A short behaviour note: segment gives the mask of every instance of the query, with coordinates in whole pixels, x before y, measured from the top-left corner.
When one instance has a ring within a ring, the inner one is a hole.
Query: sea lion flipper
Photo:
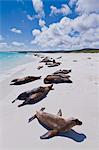
[[[62,110],[60,108],[57,114],[58,116],[62,116]]]
[[[49,131],[45,134],[39,137],[42,139],[48,139],[53,137],[57,135],[58,134],[58,130],[51,130]]]
[[[14,79],[10,82],[17,82],[18,78],[16,79]]]
[[[29,117],[28,123],[35,119],[36,117],[36,113],[35,115],[30,118]]]
[[[17,97],[16,99],[12,101],[13,104],[16,100],[17,102]]]

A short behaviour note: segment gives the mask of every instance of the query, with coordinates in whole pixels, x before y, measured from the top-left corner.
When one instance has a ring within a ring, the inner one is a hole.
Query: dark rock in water
[[[41,78],[41,76],[35,77],[37,76],[26,76],[28,77],[18,78],[11,81],[10,85],[19,85],[24,84],[37,80]]]
[[[52,90],[53,84],[50,85],[45,87],[40,87],[36,89],[29,91],[26,92],[26,98],[24,93],[24,102],[21,104],[17,106],[19,107],[30,104],[34,104],[40,101],[46,97],[50,90]],[[21,98],[20,97],[20,95],[19,95],[17,99]],[[23,94],[22,92],[21,96]]]

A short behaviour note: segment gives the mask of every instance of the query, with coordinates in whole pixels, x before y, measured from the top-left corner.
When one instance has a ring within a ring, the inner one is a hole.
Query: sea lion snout
[[[75,118],[76,125],[82,125],[82,122],[80,120],[76,119]]]

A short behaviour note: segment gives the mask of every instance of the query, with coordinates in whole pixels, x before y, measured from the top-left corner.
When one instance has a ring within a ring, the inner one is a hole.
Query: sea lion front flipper
[[[62,116],[62,110],[60,108],[57,114],[58,116]]]
[[[17,82],[18,78],[16,79],[14,79],[10,82]]]
[[[39,137],[42,139],[48,139],[53,137],[57,135],[58,134],[58,130],[51,130],[49,131],[45,134]]]

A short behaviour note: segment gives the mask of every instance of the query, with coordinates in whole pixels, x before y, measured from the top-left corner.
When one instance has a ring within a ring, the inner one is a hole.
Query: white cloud
[[[51,11],[50,16],[53,15],[62,14],[63,15],[67,15],[71,13],[71,11],[68,5],[64,4],[63,4],[61,8],[59,9],[54,6],[49,7],[51,8]]]
[[[29,15],[27,15],[28,20],[32,21],[32,20],[35,18]]]
[[[99,15],[97,14],[91,14],[89,15],[85,14],[83,15],[78,17],[74,19],[74,20],[67,17],[63,17],[60,21],[61,22],[51,24],[48,29],[47,27],[46,30],[34,30],[32,31],[34,40],[32,40],[32,44],[36,46],[38,47],[36,48],[49,49],[69,49],[76,49],[88,47],[93,47],[95,48],[97,44],[98,46],[99,40]]]
[[[77,4],[75,3],[79,0],[70,0],[69,3],[70,8],[71,7],[75,4]]]
[[[33,36],[35,36],[35,37],[39,35],[40,34],[40,30],[34,29],[32,32]]]
[[[77,6],[76,11],[77,11],[81,14],[86,13],[86,14],[95,13],[99,13],[99,0],[78,0],[76,4],[76,8]]]
[[[46,23],[45,22],[44,20],[40,19],[39,21],[39,25],[40,27],[44,27]]]
[[[43,7],[44,7],[43,4],[42,0],[32,0],[33,6],[35,11],[38,15],[39,18],[46,16],[45,15]]]
[[[16,34],[21,34],[23,32],[20,30],[15,28],[11,28],[11,32],[18,33]]]
[[[7,43],[5,42],[1,42],[0,44],[0,48],[7,48]]]
[[[11,44],[14,46],[18,47],[25,46],[24,43],[19,42],[15,41],[14,40]]]

